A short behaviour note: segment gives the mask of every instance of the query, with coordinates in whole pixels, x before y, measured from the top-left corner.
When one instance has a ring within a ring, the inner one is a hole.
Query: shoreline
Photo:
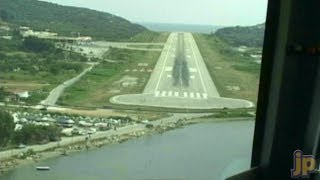
[[[145,125],[137,125],[136,128],[125,131],[128,128],[133,128],[131,127],[127,127],[119,128],[119,133],[115,134],[104,132],[98,134],[92,135],[90,140],[84,140],[82,135],[82,140],[76,141],[47,149],[43,151],[37,151],[28,156],[24,160],[16,156],[11,156],[5,159],[0,160],[0,178],[1,174],[10,172],[22,166],[32,164],[43,161],[48,159],[55,158],[63,156],[67,156],[71,154],[84,151],[88,151],[100,148],[108,145],[119,144],[123,143],[127,141],[142,137],[159,134],[162,134],[169,131],[195,124],[206,123],[233,122],[231,121],[253,121],[252,118],[222,118],[218,119],[214,118],[192,118],[187,120],[180,120],[173,122],[168,122],[162,123],[157,125],[152,128],[146,128]]]

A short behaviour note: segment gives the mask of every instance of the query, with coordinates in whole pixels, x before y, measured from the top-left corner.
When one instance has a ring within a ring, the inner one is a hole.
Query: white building
[[[22,92],[18,92],[14,93],[18,96],[20,97],[18,98],[29,98],[30,96],[28,91],[23,91]]]

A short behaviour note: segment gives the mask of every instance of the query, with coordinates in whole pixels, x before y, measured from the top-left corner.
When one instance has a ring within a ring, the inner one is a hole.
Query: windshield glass
[[[93,0],[89,1],[75,0],[64,1],[60,0],[0,0],[0,179],[67,179],[224,179],[250,168],[251,153],[261,62],[267,4],[267,0],[230,0],[226,1],[208,0],[193,1],[145,0],[134,1],[126,0]]]

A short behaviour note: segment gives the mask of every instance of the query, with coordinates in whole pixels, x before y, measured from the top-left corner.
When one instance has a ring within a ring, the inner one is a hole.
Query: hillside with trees
[[[265,24],[257,24],[259,25],[240,27],[242,26],[230,27],[222,28],[216,31],[214,35],[225,41],[229,44],[233,46],[239,46],[258,47],[262,47],[263,45],[264,38]]]
[[[91,36],[98,39],[113,40],[129,39],[134,36],[142,32],[148,30],[142,26],[132,23],[120,17],[107,13],[83,8],[64,6],[51,3],[34,0],[0,0],[0,20],[14,24],[30,27],[35,30],[44,30],[49,29],[50,31],[59,33],[59,35],[63,35],[70,36],[73,31],[75,36],[79,32],[84,36]]]

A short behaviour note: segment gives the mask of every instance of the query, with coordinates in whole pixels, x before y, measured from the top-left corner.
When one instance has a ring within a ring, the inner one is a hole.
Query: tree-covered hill
[[[265,26],[265,24],[259,24],[259,25],[243,27],[238,26],[234,27],[230,27],[222,28],[216,31],[215,35],[224,40],[228,43],[233,46],[241,46],[258,47],[262,47],[263,45]]]
[[[0,20],[19,25],[28,26],[36,30],[42,30],[49,29],[62,35],[70,36],[72,32],[80,32],[82,35],[91,36],[98,39],[114,40],[127,39],[146,30],[144,27],[130,22],[120,17],[107,13],[83,8],[64,6],[36,0],[0,0]]]

